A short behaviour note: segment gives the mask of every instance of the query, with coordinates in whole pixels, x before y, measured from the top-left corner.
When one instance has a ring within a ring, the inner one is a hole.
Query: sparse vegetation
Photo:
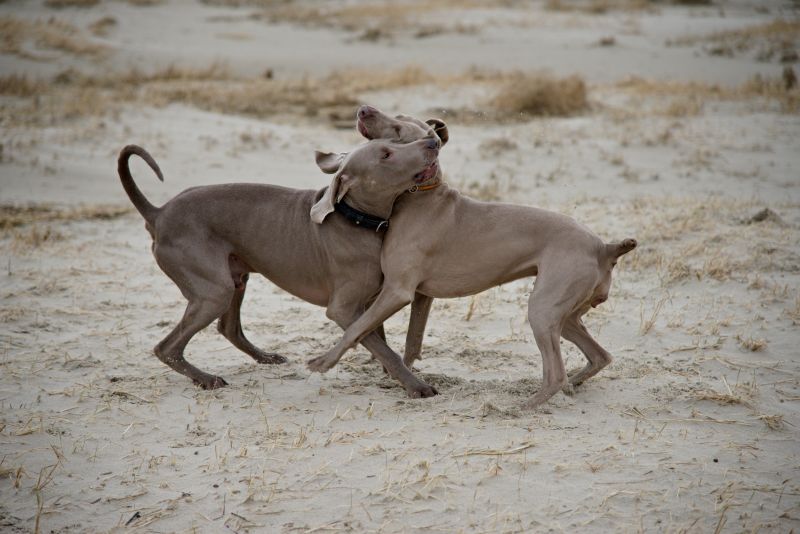
[[[687,46],[702,44],[707,54],[730,57],[748,53],[754,53],[756,59],[763,61],[777,60],[781,62],[792,63],[798,60],[797,46],[800,41],[800,20],[778,19],[771,22],[752,25],[730,30],[716,32],[708,35],[680,37],[667,43],[672,45]]]
[[[654,304],[651,311],[649,313],[645,312],[644,303],[641,304],[640,313],[640,330],[639,328],[640,335],[647,335],[653,328],[664,305],[668,300],[668,296],[661,296]]]
[[[588,107],[587,91],[586,84],[582,78],[576,75],[564,78],[553,77],[545,75],[513,74],[504,81],[503,85],[496,95],[490,102],[491,107],[504,116],[511,117],[570,116],[586,111]]]
[[[508,152],[517,150],[518,146],[516,142],[506,137],[499,137],[488,139],[482,142],[479,147],[482,153],[489,157],[496,157],[501,154]]]
[[[746,337],[741,335],[737,335],[736,340],[742,348],[748,351],[753,352],[759,352],[765,349],[767,345],[767,341],[762,338],[754,338],[751,336]]]
[[[545,4],[545,8],[551,11],[566,12],[578,12],[597,15],[606,13],[610,11],[637,11],[641,10],[652,9],[652,3],[647,0],[591,0],[587,1],[579,0],[548,0]]]
[[[62,20],[52,17],[46,20],[30,21],[8,15],[0,17],[0,51],[28,59],[38,60],[42,59],[38,49],[59,51],[77,56],[100,56],[106,52],[106,47],[86,39],[78,28]],[[31,48],[32,43],[35,47]]]
[[[95,6],[100,3],[100,0],[46,0],[45,4],[47,7],[60,9],[61,8],[73,7],[86,8]]]
[[[12,244],[11,246],[13,251],[23,251],[27,249],[40,247],[47,243],[49,243],[63,239],[64,235],[55,230],[50,225],[42,226],[35,224],[24,229],[13,232]]]
[[[19,97],[29,97],[39,93],[43,90],[44,86],[43,82],[30,80],[26,75],[11,74],[6,76],[0,76],[0,95],[14,96]]]
[[[753,408],[753,403],[758,392],[758,388],[755,382],[736,383],[732,388],[723,375],[722,380],[725,389],[724,393],[712,390],[707,390],[701,391],[695,394],[696,400],[706,400],[715,402],[722,405],[742,405],[749,408]]]
[[[8,229],[45,222],[61,222],[81,220],[106,220],[116,218],[131,212],[131,208],[127,206],[105,206],[99,205],[78,207],[65,209],[50,205],[36,204],[28,205],[0,205],[0,229]]]
[[[438,14],[454,7],[465,9],[496,7],[496,3],[488,0],[434,0],[430,1],[414,0],[392,3],[376,1],[366,1],[355,4],[343,3],[309,3],[268,0],[202,0],[206,4],[254,8],[259,10],[255,16],[273,23],[287,23],[308,27],[337,29],[355,34],[359,40],[372,41],[391,39],[401,33],[419,38],[445,33],[475,33],[479,30],[476,26],[457,22],[429,24],[425,19],[432,14]]]
[[[41,97],[35,106],[8,106],[7,119],[24,124],[49,123],[82,115],[96,115],[113,111],[122,100],[129,103],[135,101],[158,106],[176,102],[214,111],[260,117],[287,115],[329,118],[335,122],[343,120],[349,121],[361,95],[367,92],[431,84],[443,86],[469,83],[494,85],[500,82],[504,85],[493,102],[497,109],[480,115],[482,120],[516,120],[540,116],[568,115],[586,108],[586,89],[583,81],[576,77],[563,79],[532,75],[489,73],[473,70],[460,74],[435,76],[418,66],[383,71],[350,69],[339,70],[320,78],[279,79],[273,78],[236,78],[223,66],[215,64],[203,69],[191,69],[172,67],[148,73],[135,70],[103,76],[88,76],[71,69],[59,73],[51,85],[18,77],[8,77],[3,80],[9,94],[19,94],[30,89]],[[478,112],[454,110],[449,117],[469,120]]]
[[[617,88],[642,97],[657,97],[657,102],[668,102],[666,107],[655,108],[658,114],[677,117],[691,116],[701,112],[704,104],[713,101],[751,101],[757,105],[760,99],[768,105],[778,102],[783,112],[794,113],[800,112],[800,90],[796,87],[788,87],[782,76],[770,77],[756,76],[737,86],[731,87],[695,82],[660,81],[631,77],[616,84]]]
[[[101,37],[107,36],[110,32],[111,28],[115,27],[118,23],[114,17],[108,16],[101,18],[89,25],[89,30],[95,35]]]

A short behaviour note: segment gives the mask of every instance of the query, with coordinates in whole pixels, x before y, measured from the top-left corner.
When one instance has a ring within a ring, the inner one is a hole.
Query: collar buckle
[[[432,190],[438,187],[443,183],[441,179],[437,179],[435,182],[425,185],[414,185],[406,191],[409,193],[413,193]]]

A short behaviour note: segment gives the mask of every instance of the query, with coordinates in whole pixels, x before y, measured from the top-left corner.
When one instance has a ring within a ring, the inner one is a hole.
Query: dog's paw
[[[283,356],[276,353],[268,353],[261,351],[251,355],[256,362],[260,364],[282,364],[288,362],[287,358]]]
[[[548,401],[554,394],[558,392],[560,388],[557,386],[553,389],[547,389],[541,390],[535,394],[531,398],[531,399],[524,403],[523,408],[527,410],[531,410],[540,409],[544,403]]]
[[[562,388],[562,392],[566,395],[569,396],[573,396],[575,393],[575,388],[573,384],[568,382],[569,383],[565,384]]]
[[[329,358],[327,356],[318,357],[308,361],[307,364],[308,369],[314,372],[325,373],[335,365],[335,362],[331,363]]]
[[[216,376],[208,375],[200,378],[193,379],[193,382],[200,387],[205,390],[212,390],[221,388],[227,386],[228,384],[223,378]]]
[[[433,387],[423,383],[415,386],[406,388],[407,393],[410,398],[429,398],[438,395],[438,390]]]

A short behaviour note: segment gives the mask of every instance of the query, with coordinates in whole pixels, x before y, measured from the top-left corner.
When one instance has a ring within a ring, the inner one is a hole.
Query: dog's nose
[[[364,119],[372,116],[377,113],[377,109],[367,105],[364,105],[359,108],[357,113],[359,118]]]
[[[438,150],[440,147],[440,142],[438,138],[431,138],[427,141],[426,148],[433,150]]]

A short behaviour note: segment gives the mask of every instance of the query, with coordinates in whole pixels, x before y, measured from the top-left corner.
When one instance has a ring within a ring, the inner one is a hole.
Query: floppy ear
[[[440,139],[442,147],[446,144],[449,139],[449,135],[447,126],[445,122],[441,120],[437,119],[428,119],[425,124],[432,126],[434,131]]]
[[[315,151],[315,159],[317,164],[322,171],[327,174],[332,174],[337,172],[347,153],[342,153],[338,154],[334,153],[327,153],[319,151]]]
[[[332,181],[320,200],[313,205],[310,211],[310,215],[313,222],[321,224],[329,213],[334,212],[334,205],[340,201],[345,196],[351,185],[351,180],[348,175],[342,172],[337,172]]]

